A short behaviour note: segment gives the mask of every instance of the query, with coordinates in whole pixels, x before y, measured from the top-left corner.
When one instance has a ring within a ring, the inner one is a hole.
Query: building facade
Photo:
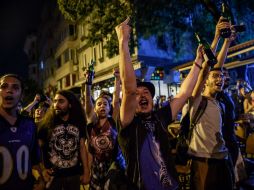
[[[119,65],[119,56],[117,55],[111,58],[107,57],[105,49],[104,50],[105,41],[99,43],[93,46],[88,46],[87,41],[85,37],[88,30],[85,20],[81,20],[75,23],[70,22],[65,20],[56,6],[44,5],[48,8],[45,8],[42,14],[42,23],[38,31],[37,37],[38,53],[37,67],[38,71],[38,77],[42,85],[45,92],[52,95],[57,90],[66,89],[70,89],[77,93],[80,91],[82,83],[84,83],[84,69],[89,65],[91,61],[95,61],[95,75],[94,82],[95,96],[98,95],[101,89],[112,91],[113,82],[113,69]],[[166,77],[172,74],[169,70],[173,67],[172,62],[172,55],[169,51],[161,50],[158,46],[156,37],[153,36],[148,39],[138,39],[139,46],[134,51],[132,55],[132,61],[138,78],[146,81],[150,81],[152,75],[158,67],[165,69],[165,77],[152,81],[157,89],[158,95],[164,95],[169,96],[172,92],[167,84],[178,82],[172,78]]]

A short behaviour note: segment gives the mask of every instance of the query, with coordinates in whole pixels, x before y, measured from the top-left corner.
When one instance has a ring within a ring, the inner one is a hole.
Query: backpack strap
[[[191,106],[190,102],[190,98],[189,100],[188,98],[187,103],[185,106],[187,106],[185,114],[184,115],[182,111],[182,117],[180,121],[180,130],[178,136],[178,137],[181,136],[185,136],[183,137],[188,138],[189,133],[190,129],[190,104]]]
[[[199,119],[200,119],[204,112],[207,106],[207,98],[203,96],[202,95],[202,99],[195,114],[194,113],[194,117],[192,118],[190,118],[190,128],[188,136],[189,142],[191,139],[194,128],[196,125]]]

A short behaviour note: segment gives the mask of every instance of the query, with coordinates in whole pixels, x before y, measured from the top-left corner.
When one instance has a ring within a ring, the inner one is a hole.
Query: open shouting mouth
[[[146,98],[142,98],[139,102],[139,104],[141,107],[148,106],[148,100]]]

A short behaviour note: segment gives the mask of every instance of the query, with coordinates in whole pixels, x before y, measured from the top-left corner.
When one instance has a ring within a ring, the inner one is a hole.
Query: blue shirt
[[[39,164],[39,149],[36,137],[36,127],[34,123],[31,119],[25,118],[19,115],[15,124],[12,125],[0,115],[0,170],[0,190],[10,190],[14,189],[25,190],[29,190],[33,188],[32,165]]]

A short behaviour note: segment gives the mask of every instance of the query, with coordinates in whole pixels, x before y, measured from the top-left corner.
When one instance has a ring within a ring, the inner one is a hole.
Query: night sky
[[[1,41],[0,50],[0,75],[7,73],[15,73],[20,75],[25,78],[27,78],[28,70],[28,59],[26,55],[23,50],[25,40],[27,35],[35,32],[40,21],[40,12],[42,5],[43,0],[1,0],[0,9],[0,43]]]

